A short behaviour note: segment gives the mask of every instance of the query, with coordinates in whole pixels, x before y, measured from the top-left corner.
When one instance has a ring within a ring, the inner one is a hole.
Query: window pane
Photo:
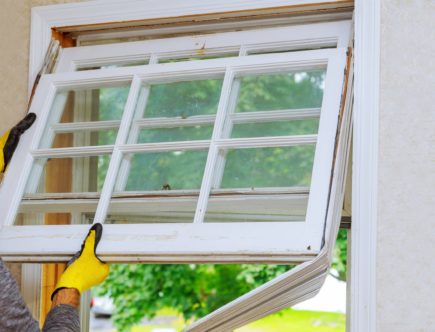
[[[140,109],[141,105],[138,103],[139,113],[143,113],[143,117],[179,117],[184,118],[196,115],[207,114],[216,114],[223,79],[210,79],[208,80],[202,80],[157,84],[152,84],[149,89],[149,95],[144,109]],[[146,93],[147,87],[144,87],[142,93]]]
[[[112,199],[109,208],[108,214],[105,220],[105,224],[127,224],[150,223],[189,223],[193,222],[198,198],[198,191],[189,195],[164,196],[164,194],[154,195],[149,195],[137,196],[131,199],[126,197],[118,198],[116,194]]]
[[[129,84],[124,86],[116,87],[106,87],[82,90],[62,91],[58,93],[53,104],[50,116],[51,124],[60,122],[65,123],[89,121],[116,120],[120,120],[122,116],[129,90]]]
[[[307,206],[308,194],[300,194],[280,192],[274,194],[253,190],[249,193],[234,195],[234,194],[225,196],[221,191],[217,192],[216,190],[211,192],[205,216],[204,222],[278,222],[305,221]]]
[[[190,189],[200,189],[202,178],[208,151],[174,151],[172,152],[142,153],[138,153],[128,156],[129,162],[129,168],[128,177],[125,186],[118,185],[118,188],[123,187],[126,189],[120,191],[146,191],[167,190]],[[122,168],[127,166],[125,161],[121,168],[120,174],[122,174]],[[118,181],[122,181],[122,176],[118,176]]]
[[[93,70],[100,69],[108,69],[126,67],[143,65],[147,65],[149,63],[149,59],[144,59],[142,60],[132,61],[126,62],[122,62],[116,63],[116,62],[109,64],[105,64],[100,66],[90,65],[78,66],[77,71]]]
[[[306,119],[308,120],[286,121],[282,121],[258,123],[251,123],[235,124],[232,129],[231,138],[263,137],[270,136],[281,136],[300,135],[317,134],[318,131],[319,119]]]
[[[200,126],[179,127],[175,128],[150,128],[142,129],[139,134],[138,143],[168,142],[173,141],[205,140],[211,139],[213,128],[213,126],[202,125]]]
[[[54,210],[54,205],[52,209],[48,208],[50,207],[45,208],[40,205],[39,204],[36,208],[34,204],[32,207],[38,211],[29,211],[29,204],[24,203],[20,208],[20,212],[18,213],[14,223],[14,225],[18,226],[37,225],[54,225],[77,224],[91,224],[94,217],[94,213],[90,212],[84,213],[76,211],[72,213],[64,211],[63,212],[59,211],[55,212],[52,211],[48,212],[47,210]]]
[[[314,108],[321,107],[325,75],[325,70],[318,70],[314,71],[310,71],[270,74],[240,77],[240,87],[236,107],[236,112],[246,112],[276,110],[287,109]]]
[[[108,145],[112,145],[116,142],[117,129],[111,129],[113,130],[96,131],[98,130],[86,131],[79,131],[68,133],[62,133],[56,134],[53,141],[51,146],[40,146],[40,148],[61,148],[70,147],[91,146]],[[42,142],[43,144],[47,142]]]
[[[222,58],[238,56],[238,51],[231,52],[227,52],[214,54],[209,51],[207,53],[201,54],[201,52],[196,51],[195,54],[185,56],[181,56],[177,57],[174,56],[170,58],[165,57],[161,57],[158,61],[158,63],[169,63],[186,61],[190,61],[205,60]]]
[[[43,137],[39,145],[40,148],[61,147],[82,146],[112,144],[117,132],[117,127],[122,116],[129,91],[129,85],[117,87],[107,87],[83,90],[61,91],[56,96],[50,111],[49,120],[46,126]],[[86,128],[87,133],[83,134],[84,130],[80,133],[80,128],[74,127],[69,129],[68,124],[76,123],[78,122],[90,122]],[[109,126],[105,126],[107,133],[96,133],[102,126],[108,124],[100,121],[109,121],[112,120]],[[74,136],[78,137],[87,135],[88,139],[74,139],[71,133],[75,132]],[[102,138],[95,138],[100,135]],[[59,136],[64,137],[59,140]]]
[[[110,159],[110,156],[91,156],[89,157],[46,158],[37,159],[34,164],[32,171],[27,184],[26,193],[65,193],[88,192],[100,192],[104,182]]]
[[[267,148],[228,150],[226,154],[226,162],[222,180],[220,187],[225,188],[292,187],[310,186],[315,149],[315,145],[304,145],[302,146]]]
[[[125,161],[121,164],[120,173],[117,180],[116,190],[112,196],[106,223],[189,223],[193,221],[207,155],[207,151],[176,151],[172,152],[144,153],[136,153],[128,157],[130,165]],[[128,177],[123,185],[123,175],[128,173]]]

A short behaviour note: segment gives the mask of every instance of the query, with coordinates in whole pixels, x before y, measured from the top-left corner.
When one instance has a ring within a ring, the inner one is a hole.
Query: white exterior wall
[[[377,266],[377,332],[393,332],[435,331],[435,0],[381,0],[381,50],[379,154]]]

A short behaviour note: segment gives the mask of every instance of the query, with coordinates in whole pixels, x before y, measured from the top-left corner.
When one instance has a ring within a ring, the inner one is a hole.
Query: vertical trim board
[[[380,40],[380,2],[376,0],[357,0],[355,14],[355,76],[354,123],[353,150],[352,226],[351,257],[352,262],[351,269],[351,332],[376,332],[376,239],[378,179],[377,169],[378,165],[379,80]]]

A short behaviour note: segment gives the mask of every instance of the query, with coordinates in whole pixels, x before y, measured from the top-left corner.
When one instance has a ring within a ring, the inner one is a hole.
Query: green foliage
[[[211,265],[207,264],[195,265],[163,265],[117,264],[111,266],[111,272],[106,281],[95,290],[99,294],[108,294],[114,301],[116,310],[113,317],[115,324],[120,331],[126,331],[133,325],[138,323],[144,317],[151,318],[155,316],[158,311],[168,307],[175,309],[187,320],[204,315],[216,309],[256,287],[288,270],[290,266],[242,265]]]
[[[337,277],[337,279],[344,281],[346,280],[347,262],[347,230],[341,229],[338,234],[337,239],[336,245],[334,249],[334,254],[332,264],[332,268],[334,271],[333,275]]]

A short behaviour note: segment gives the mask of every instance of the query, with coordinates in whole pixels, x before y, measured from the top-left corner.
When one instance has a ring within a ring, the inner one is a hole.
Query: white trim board
[[[376,266],[377,210],[378,176],[377,172],[378,164],[379,79],[380,69],[379,65],[380,55],[380,2],[376,0],[357,0],[355,12],[355,69],[354,120],[353,153],[352,204],[351,279],[351,306],[350,316],[351,332],[376,332]]]

